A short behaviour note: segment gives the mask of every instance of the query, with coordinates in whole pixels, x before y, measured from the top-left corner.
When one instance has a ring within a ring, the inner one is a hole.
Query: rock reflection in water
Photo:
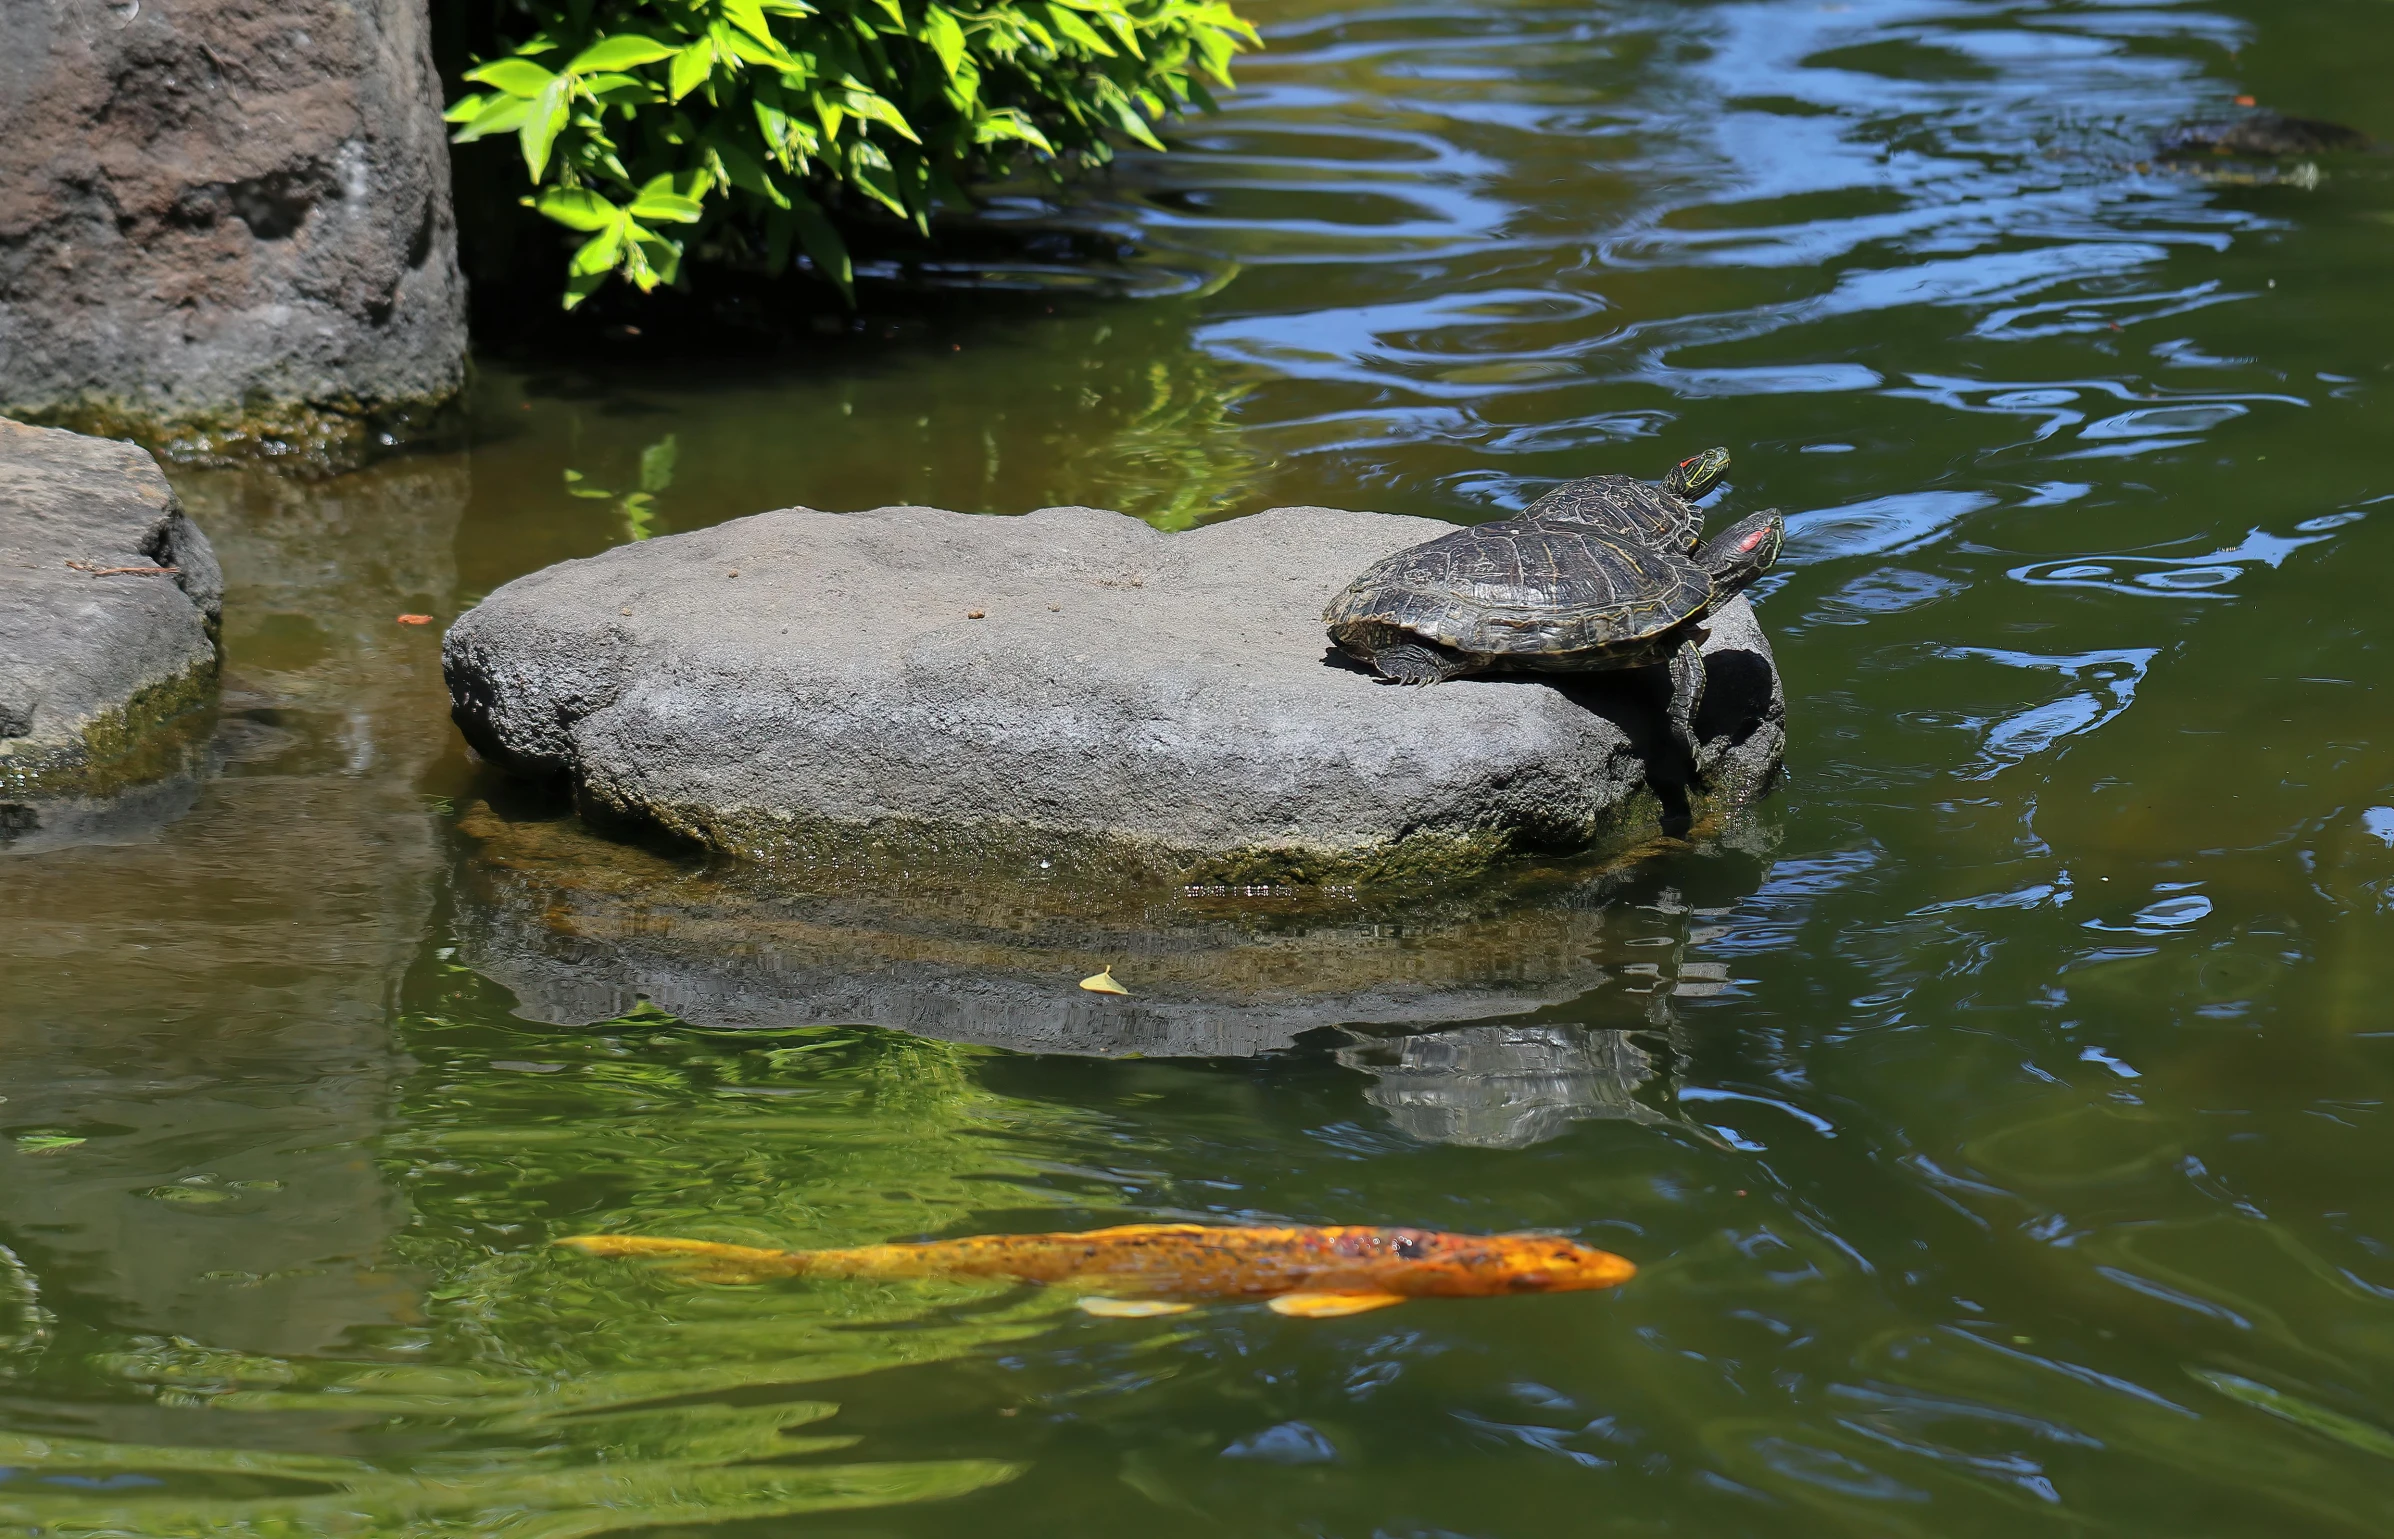
[[[222,708],[177,723],[175,773],[111,796],[8,799],[0,830],[0,967],[11,1005],[0,1035],[13,1072],[0,1131],[15,1142],[0,1206],[0,1359],[43,1320],[103,1319],[144,1344],[108,1360],[109,1371],[139,1382],[176,1371],[151,1357],[178,1351],[305,1354],[421,1320],[417,1289],[393,1250],[410,1217],[373,1152],[408,1062],[391,1032],[390,1001],[431,917],[440,848],[416,785],[444,746],[434,638],[391,623],[399,609],[454,609],[454,540],[470,487],[463,464],[427,456],[370,476],[303,484],[266,473],[177,473],[177,486],[228,572]],[[105,1412],[98,1425],[132,1427],[145,1403]]]
[[[463,961],[516,994],[518,1016],[566,1027],[611,1020],[648,1003],[695,1025],[739,1030],[861,1023],[1024,1052],[1192,1057],[1246,1056],[1286,1048],[1307,1031],[1354,1025],[1420,1029],[1528,1015],[1614,988],[1648,1022],[1660,956],[1672,954],[1686,917],[1656,913],[1617,891],[1624,861],[1530,873],[1507,885],[1381,901],[1323,892],[1231,901],[1126,883],[1096,871],[1046,881],[984,870],[969,880],[926,859],[900,871],[861,852],[852,870],[713,871],[598,836],[573,818],[476,804],[464,814],[455,924]],[[1080,990],[1076,983],[1107,965],[1132,993],[1121,999]]]
[[[1654,1073],[1653,1059],[1623,1031],[1544,1023],[1464,1027],[1390,1039],[1363,1041],[1337,1051],[1338,1062],[1376,1077],[1365,1098],[1387,1111],[1396,1128],[1421,1141],[1489,1148],[1521,1148],[1554,1138],[1582,1119],[1614,1118],[1645,1122],[1665,1119],[1635,1099],[1634,1091]]]

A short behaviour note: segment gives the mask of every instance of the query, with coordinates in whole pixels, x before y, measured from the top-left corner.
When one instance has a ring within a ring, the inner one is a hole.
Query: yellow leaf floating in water
[[[1090,1315],[1103,1318],[1147,1318],[1190,1312],[1195,1306],[1184,1302],[1150,1299],[1125,1299],[1090,1295],[1077,1300],[1077,1308]]]
[[[1113,978],[1109,965],[1098,974],[1082,979],[1079,985],[1081,989],[1097,993],[1127,996],[1131,993]]]
[[[1406,1299],[1402,1295],[1378,1293],[1337,1293],[1293,1292],[1269,1299],[1267,1307],[1276,1313],[1299,1318],[1330,1318],[1366,1312],[1403,1303]]]

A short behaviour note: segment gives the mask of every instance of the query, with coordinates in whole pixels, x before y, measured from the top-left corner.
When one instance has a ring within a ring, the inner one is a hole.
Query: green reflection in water
[[[698,1287],[549,1249],[524,1221],[536,1213],[558,1228],[633,1229],[777,1243],[846,1244],[936,1229],[1004,1197],[1024,1161],[1011,1145],[1073,1115],[1004,1101],[975,1086],[961,1048],[861,1030],[706,1039],[648,1012],[568,1039],[427,1013],[405,1023],[418,1070],[402,1092],[403,1130],[383,1145],[384,1170],[416,1214],[393,1259],[432,1279],[420,1327],[384,1338],[377,1356],[293,1359],[215,1349],[185,1337],[150,1337],[90,1359],[91,1370],[171,1407],[209,1413],[195,1442],[167,1445],[49,1434],[0,1436],[0,1525],[59,1534],[575,1535],[881,1506],[956,1496],[1014,1478],[1017,1464],[988,1458],[854,1462],[808,1457],[855,1449],[856,1435],[793,1434],[834,1419],[838,1405],[794,1396],[805,1385],[980,1352],[1036,1334],[1064,1300],[966,1284],[839,1284],[799,1289]],[[300,1427],[299,1443],[345,1443],[354,1455],[275,1451]]]

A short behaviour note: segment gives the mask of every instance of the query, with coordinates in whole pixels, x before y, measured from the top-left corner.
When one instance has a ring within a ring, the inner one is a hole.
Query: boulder
[[[1435,520],[1313,507],[1281,508],[1175,535],[1117,513],[1073,506],[1002,518],[899,506],[853,515],[786,509],[560,564],[506,584],[451,627],[443,651],[456,720],[475,749],[515,774],[570,781],[589,812],[651,825],[748,858],[837,858],[864,845],[974,849],[1025,866],[1099,850],[1194,881],[1323,883],[1454,878],[1515,852],[1621,846],[1751,800],[1769,785],[1781,756],[1783,707],[1767,641],[1742,597],[1712,621],[1698,782],[1687,786],[1663,725],[1657,670],[1560,678],[1471,679],[1422,690],[1388,686],[1329,650],[1320,615],[1328,598],[1373,560],[1450,528]]]
[[[152,738],[149,729],[204,698],[214,685],[223,582],[210,542],[188,517],[151,456],[135,445],[0,419],[0,783],[13,789],[67,776],[79,781],[125,762]]]
[[[0,163],[0,410],[154,442],[181,458],[209,460],[255,454],[335,461],[351,458],[462,386],[465,338],[464,287],[457,271],[445,136],[424,0],[199,0],[119,6],[57,0],[10,0],[0,7],[0,118],[9,136]]]

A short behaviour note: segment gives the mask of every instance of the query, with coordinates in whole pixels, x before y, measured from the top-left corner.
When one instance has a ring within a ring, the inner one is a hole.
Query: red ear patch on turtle
[[[1772,532],[1767,526],[1751,532],[1739,542],[1738,548],[1741,553],[1754,551]]]

